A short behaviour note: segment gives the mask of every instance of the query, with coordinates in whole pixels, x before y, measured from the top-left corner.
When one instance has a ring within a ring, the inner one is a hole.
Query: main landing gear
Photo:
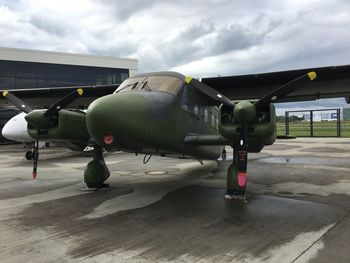
[[[227,173],[227,184],[225,198],[227,200],[240,200],[246,202],[246,196],[247,174],[247,149],[242,149],[242,147],[233,147],[233,162],[229,167]]]
[[[90,190],[95,191],[101,188],[109,187],[107,186],[109,185],[104,183],[108,178],[110,175],[110,173],[105,163],[103,155],[103,150],[101,146],[95,145],[94,148],[94,153],[93,160],[88,163],[85,169],[84,174],[84,183],[85,181],[87,187],[82,190]]]

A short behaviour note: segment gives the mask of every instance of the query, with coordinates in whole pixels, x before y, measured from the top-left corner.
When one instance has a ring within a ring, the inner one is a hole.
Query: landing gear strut
[[[84,174],[84,181],[89,189],[85,189],[87,190],[97,190],[101,188],[108,187],[108,184],[104,184],[104,183],[108,178],[110,175],[110,173],[105,163],[103,155],[103,151],[101,147],[96,145],[94,147],[94,153],[93,160],[88,163],[85,169]]]
[[[227,173],[227,185],[225,197],[226,200],[239,200],[246,201],[246,186],[247,182],[246,178],[247,174],[247,151],[245,150],[239,149],[239,147],[234,147],[233,152],[233,162],[229,167]]]

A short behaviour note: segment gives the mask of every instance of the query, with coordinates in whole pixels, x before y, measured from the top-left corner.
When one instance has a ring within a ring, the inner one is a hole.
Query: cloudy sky
[[[350,64],[350,0],[286,0],[282,1],[270,0],[215,0],[210,1],[188,0],[169,1],[125,0],[50,0],[0,0],[0,46],[55,51],[137,58],[140,72],[164,70],[173,70],[199,77],[210,76],[244,74],[321,66]],[[344,100],[325,101],[327,107],[337,105]],[[288,104],[279,107],[292,107]]]

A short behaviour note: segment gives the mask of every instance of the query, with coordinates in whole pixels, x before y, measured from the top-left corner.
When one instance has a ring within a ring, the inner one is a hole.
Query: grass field
[[[333,137],[337,136],[337,131],[336,122],[324,121],[320,122],[313,122],[313,135],[320,137],[328,137],[332,136]],[[289,135],[300,137],[310,137],[310,122],[305,122],[299,121],[297,122],[289,122]],[[341,121],[341,131],[340,133],[341,137],[350,137],[350,121]],[[277,135],[285,135],[285,122],[281,122],[277,124]]]

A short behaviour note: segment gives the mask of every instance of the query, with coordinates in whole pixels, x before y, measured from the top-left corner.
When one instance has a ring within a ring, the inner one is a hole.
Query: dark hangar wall
[[[0,89],[21,89],[34,88],[53,87],[76,86],[95,85],[118,84],[129,77],[129,69],[114,68],[70,65],[43,63],[0,60]],[[0,109],[0,130],[11,117],[18,113],[18,111],[5,109]],[[8,142],[0,134],[0,143]]]

